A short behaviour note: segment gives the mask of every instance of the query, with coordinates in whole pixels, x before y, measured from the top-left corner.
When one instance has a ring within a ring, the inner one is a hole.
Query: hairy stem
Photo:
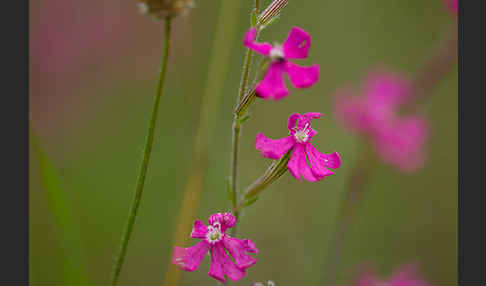
[[[238,22],[242,1],[223,1],[220,6],[214,36],[212,40],[212,45],[210,57],[208,63],[207,76],[201,105],[192,158],[192,164],[186,182],[181,205],[178,212],[172,244],[181,246],[186,245],[189,240],[188,231],[190,232],[194,219],[198,212],[201,194],[204,190],[204,175],[209,161],[208,157],[209,147],[214,139],[214,134],[221,104],[225,79],[228,73],[229,65],[233,50],[226,45],[221,45],[222,42],[235,43],[237,23]],[[169,257],[163,285],[168,286],[176,286],[180,284],[181,278],[183,273],[176,265],[172,264],[171,254]]]
[[[237,188],[238,172],[238,165],[239,139],[241,128],[241,118],[239,114],[235,113],[233,124],[232,148],[231,181],[231,189],[233,193],[233,197],[235,198],[233,202],[233,211],[236,210],[238,203],[238,192]],[[239,93],[237,98],[237,102],[236,106],[238,106],[240,102],[245,96],[248,83],[248,79],[252,60],[252,56],[253,52],[251,49],[247,49],[242,72],[242,77],[240,82]],[[259,11],[260,0],[255,0],[255,10],[257,14]],[[236,233],[236,227],[234,227],[232,231]],[[259,26],[257,26],[257,37],[259,30]]]
[[[130,207],[129,214],[121,240],[120,244],[119,253],[115,262],[111,285],[114,286],[117,284],[126,254],[128,244],[131,236],[138,211],[143,192],[145,180],[151,155],[157,118],[165,80],[171,41],[171,18],[167,18],[165,24],[165,35],[161,67],[157,88],[156,95],[155,95],[151,118],[145,143],[143,159],[142,162],[137,180],[136,190]]]

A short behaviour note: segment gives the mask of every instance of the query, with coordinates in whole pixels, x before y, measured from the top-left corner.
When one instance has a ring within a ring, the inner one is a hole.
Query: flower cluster
[[[234,226],[236,222],[236,217],[229,213],[219,213],[209,216],[209,226],[205,226],[200,220],[195,221],[191,236],[193,238],[202,239],[199,243],[190,248],[174,247],[172,262],[185,271],[195,271],[207,252],[211,252],[211,264],[209,272],[210,276],[224,283],[227,277],[234,281],[240,280],[245,274],[245,269],[255,264],[257,260],[248,254],[259,252],[251,240],[233,238],[226,234],[226,230]],[[255,146],[264,157],[277,160],[291,152],[287,167],[291,174],[300,181],[302,177],[308,181],[315,182],[333,174],[328,168],[335,169],[340,167],[341,162],[340,155],[336,152],[329,154],[320,153],[310,142],[316,131],[310,127],[311,120],[320,118],[322,114],[317,112],[312,112],[303,114],[295,113],[288,118],[289,136],[276,140],[270,139],[259,133],[256,138]],[[262,98],[282,99],[287,96],[289,92],[285,86],[283,78],[284,72],[288,75],[292,85],[297,88],[309,87],[315,84],[319,77],[319,66],[301,67],[288,60],[306,58],[311,44],[311,38],[302,28],[292,27],[283,45],[276,44],[260,43],[255,42],[257,31],[254,27],[246,33],[243,43],[249,48],[270,58],[270,64],[263,79],[255,87],[256,94]],[[226,250],[231,255],[232,259],[227,255]]]
[[[336,111],[337,115],[344,125],[352,131],[366,136],[372,141],[382,160],[404,171],[414,171],[424,163],[423,147],[428,133],[427,121],[421,116],[415,115],[400,115],[400,107],[409,103],[412,98],[412,84],[403,76],[385,70],[375,70],[369,74],[360,96],[354,96],[357,92],[351,87],[341,88],[336,95]]]

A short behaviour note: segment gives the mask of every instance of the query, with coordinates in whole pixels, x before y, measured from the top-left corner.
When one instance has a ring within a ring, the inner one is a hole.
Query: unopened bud
[[[292,148],[284,154],[279,160],[273,161],[264,174],[245,190],[244,200],[248,200],[258,195],[265,189],[270,185],[280,178],[288,169],[287,165],[290,160],[293,148]]]
[[[195,7],[194,0],[140,0],[138,5],[141,13],[160,19],[170,18],[186,14],[189,10],[189,9]]]
[[[287,5],[288,1],[289,0],[274,0],[260,15],[258,20],[260,25],[264,25],[268,23],[275,17],[279,15],[280,11]]]

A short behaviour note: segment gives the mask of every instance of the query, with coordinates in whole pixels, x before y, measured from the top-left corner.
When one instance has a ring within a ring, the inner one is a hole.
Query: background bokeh
[[[65,193],[79,238],[78,251],[90,285],[105,285],[109,282],[112,266],[134,189],[159,69],[164,25],[139,14],[135,1],[85,0],[30,0],[30,119],[44,150],[59,174],[61,190]],[[238,285],[249,285],[253,281],[275,280],[278,285],[317,285],[322,279],[325,257],[346,182],[353,166],[359,141],[339,126],[332,109],[333,92],[344,83],[359,83],[370,68],[381,64],[412,76],[434,52],[455,21],[440,0],[350,0],[346,1],[290,0],[279,21],[264,31],[261,39],[271,42],[282,41],[292,25],[303,27],[313,37],[309,57],[300,64],[320,63],[320,81],[312,88],[292,92],[291,96],[278,102],[259,101],[252,109],[252,117],[244,127],[241,143],[240,186],[246,186],[259,176],[269,164],[253,147],[254,137],[260,130],[273,139],[286,135],[286,119],[291,112],[320,111],[324,117],[312,123],[319,133],[311,142],[322,152],[339,151],[344,162],[336,174],[318,183],[298,182],[288,174],[267,190],[256,204],[247,209],[241,224],[241,234],[253,240],[260,250],[258,262]],[[343,252],[338,280],[344,286],[362,263],[372,264],[381,275],[389,275],[399,264],[416,262],[423,276],[435,285],[450,286],[457,284],[457,122],[457,69],[455,65],[432,93],[424,108],[431,125],[431,136],[427,146],[427,165],[416,174],[404,175],[380,162],[375,169]],[[162,102],[152,157],[141,207],[122,273],[119,285],[162,285],[172,246],[173,232],[191,162],[191,156],[219,8],[224,0],[196,1],[197,7],[174,21],[173,53],[170,58],[166,90]],[[243,2],[238,13],[235,41],[218,43],[231,51],[229,72],[225,74],[223,96],[215,133],[209,151],[209,162],[197,217],[205,221],[212,212],[230,210],[225,191],[225,177],[229,175],[232,115],[245,51],[241,40],[248,26],[252,1],[230,0]],[[68,253],[52,214],[42,185],[36,155],[30,154],[30,282],[32,286],[63,285],[63,257]],[[215,281],[207,276],[210,260],[205,258],[198,272],[183,274],[181,285],[215,285]]]

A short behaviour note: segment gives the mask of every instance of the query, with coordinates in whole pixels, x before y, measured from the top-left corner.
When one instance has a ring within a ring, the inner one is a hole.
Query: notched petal
[[[173,250],[172,263],[176,265],[183,270],[188,271],[195,271],[198,267],[205,255],[209,251],[210,245],[206,241],[202,241],[197,244],[193,246],[188,248],[184,248],[175,246]]]
[[[269,56],[267,55],[269,55],[272,48],[272,45],[268,43],[259,43],[255,42],[256,36],[257,31],[256,28],[252,28],[246,32],[243,42],[243,43],[246,47],[251,49],[263,55]]]
[[[286,87],[283,79],[284,63],[274,62],[269,67],[263,79],[257,86],[255,90],[257,95],[258,96],[265,99],[272,98],[276,100],[286,97],[290,93]]]
[[[265,137],[262,133],[258,133],[256,137],[255,144],[255,148],[261,151],[262,156],[266,158],[275,159],[279,159],[296,143],[292,136],[290,136],[280,139],[275,140]]]
[[[306,58],[311,44],[311,38],[309,34],[301,28],[297,27],[292,27],[285,41],[282,46],[284,52],[285,58],[294,58],[299,59]]]
[[[318,81],[319,77],[319,65],[317,64],[310,66],[306,67],[300,66],[290,62],[287,62],[285,69],[289,77],[289,79],[293,87],[298,88],[305,88],[309,87],[313,85]]]

